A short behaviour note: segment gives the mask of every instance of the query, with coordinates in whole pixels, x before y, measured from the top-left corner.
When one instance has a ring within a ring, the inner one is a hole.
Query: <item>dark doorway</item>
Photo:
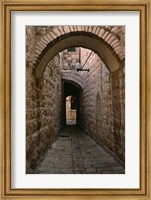
[[[75,96],[69,96],[67,97],[66,98],[66,124],[68,125],[72,125],[76,124],[77,110],[77,100]]]
[[[80,97],[82,90],[79,85],[71,81],[65,81],[64,79],[64,106],[65,120],[65,124],[68,125],[77,124],[78,126],[79,120],[80,110],[79,108],[80,102]]]

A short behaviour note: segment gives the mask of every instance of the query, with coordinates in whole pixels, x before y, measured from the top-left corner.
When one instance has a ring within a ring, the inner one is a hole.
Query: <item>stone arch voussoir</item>
[[[74,34],[86,36],[84,35],[90,35],[91,38],[96,38],[96,36],[98,40],[100,39],[102,43],[107,46],[108,50],[109,48],[120,63],[121,62],[123,61],[125,56],[124,49],[124,45],[122,45],[120,40],[118,36],[113,32],[110,30],[100,26],[59,26],[52,28],[49,32],[41,37],[35,48],[35,52],[34,63],[36,69],[38,66],[48,49],[61,40],[62,38],[69,37],[69,36]],[[101,59],[104,61],[102,58]]]
[[[92,33],[95,35],[96,35],[105,41],[115,52],[117,56],[121,59],[125,58],[124,57],[124,48],[120,45],[120,42],[116,35],[112,32],[107,30],[105,30],[105,28],[97,26],[58,26],[53,29],[48,33],[46,35],[42,36],[40,40],[37,44],[35,50],[35,56],[34,60],[35,62],[46,47],[48,44],[57,38],[68,33],[77,32]],[[123,54],[120,53],[122,53],[123,51]]]
[[[77,84],[81,87],[82,91],[84,88],[84,81],[82,77],[77,73],[73,72],[69,71],[71,72],[62,72],[61,74],[61,78],[64,80],[71,81]]]

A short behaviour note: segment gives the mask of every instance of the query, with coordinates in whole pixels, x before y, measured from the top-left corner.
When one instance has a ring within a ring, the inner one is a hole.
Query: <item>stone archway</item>
[[[107,30],[103,27],[95,26],[59,26],[58,27],[54,27],[51,31],[44,35],[37,44],[35,48],[35,56],[34,60],[36,69],[35,74],[36,78],[40,78],[46,66],[51,59],[64,49],[76,46],[79,47],[84,47],[92,50],[98,54],[99,56],[104,62],[108,67],[111,72],[113,72],[121,68],[122,62],[124,58],[124,47],[120,40],[118,35],[115,32],[116,28],[114,27],[110,27],[112,28]]]
[[[77,84],[78,86],[79,84],[80,89],[83,89],[84,87],[84,81],[82,77],[81,77],[78,73],[74,72],[69,71],[71,72],[66,72],[64,71],[61,75],[62,80],[67,81],[69,81]]]
[[[79,122],[79,106],[80,96],[83,90],[79,84],[75,82],[67,80],[63,80],[64,90],[64,116],[65,119],[66,108],[65,101],[66,103],[66,97],[70,96],[74,96],[76,99],[76,124],[80,123]],[[64,118],[65,123],[66,125],[66,118],[65,120]]]

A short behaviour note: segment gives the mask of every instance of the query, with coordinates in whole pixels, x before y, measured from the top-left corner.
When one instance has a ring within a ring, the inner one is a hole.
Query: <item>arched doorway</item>
[[[80,97],[82,93],[82,88],[76,83],[72,81],[67,80],[63,80],[64,90],[64,125],[71,125],[75,124],[78,125],[79,123],[79,116],[80,112],[79,108],[80,104]]]
[[[76,124],[77,110],[77,100],[75,96],[69,96],[67,97],[66,98],[66,124],[69,125],[74,125]]]

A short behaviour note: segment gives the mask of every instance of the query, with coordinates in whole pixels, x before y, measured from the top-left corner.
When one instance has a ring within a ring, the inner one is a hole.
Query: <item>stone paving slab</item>
[[[80,130],[74,125],[70,126],[67,126],[61,133],[58,138],[50,147],[46,153],[43,160],[37,165],[35,169],[32,173],[35,174],[125,174],[125,167],[116,159],[112,155],[111,156],[107,150],[100,146],[91,138]]]

